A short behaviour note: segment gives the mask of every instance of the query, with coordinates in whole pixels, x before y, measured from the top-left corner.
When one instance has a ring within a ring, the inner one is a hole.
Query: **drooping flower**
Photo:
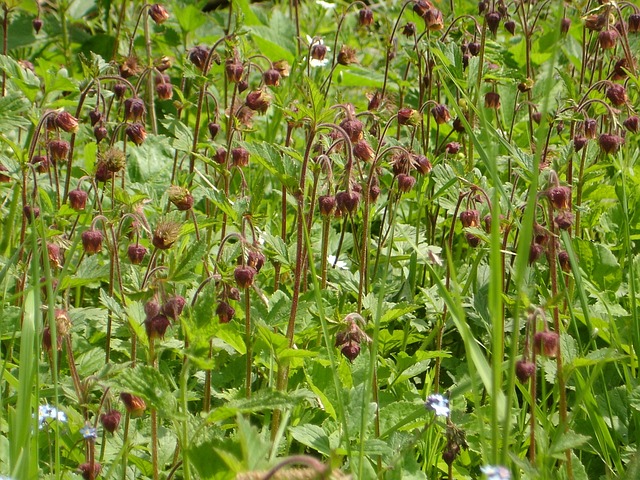
[[[447,417],[450,413],[449,400],[443,396],[439,394],[431,394],[427,399],[425,403],[425,407],[430,410],[434,411],[435,415],[438,416]]]

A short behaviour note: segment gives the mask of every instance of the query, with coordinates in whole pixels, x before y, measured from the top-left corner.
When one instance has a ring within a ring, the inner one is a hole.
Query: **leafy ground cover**
[[[13,479],[275,478],[434,479],[638,479],[640,472],[639,296],[640,181],[637,104],[640,9],[628,1],[382,1],[197,2],[174,0],[155,5],[133,0],[64,0],[40,2],[3,1],[0,118],[0,474]]]

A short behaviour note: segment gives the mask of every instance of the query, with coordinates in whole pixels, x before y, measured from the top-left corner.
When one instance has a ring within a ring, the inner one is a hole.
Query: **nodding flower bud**
[[[208,129],[212,140],[215,139],[221,128],[219,124],[215,122],[210,122],[208,125]]]
[[[186,299],[181,295],[177,295],[170,298],[162,305],[162,313],[172,320],[178,320],[178,318],[182,313],[184,307],[187,303]]]
[[[460,143],[456,142],[449,142],[445,147],[445,152],[448,154],[457,154],[460,150],[461,146]]]
[[[540,244],[536,243],[532,243],[530,246],[529,259],[528,258],[529,262],[530,265],[537,261],[541,256],[544,251],[544,246]]]
[[[444,29],[444,22],[442,13],[438,8],[432,7],[428,8],[422,16],[426,28],[431,31],[438,31]]]
[[[371,185],[370,189],[369,190],[369,196],[370,202],[375,203],[379,197],[381,192],[381,188],[377,185]]]
[[[127,89],[127,85],[123,83],[117,83],[113,86],[113,90],[114,94],[117,99],[121,99],[124,95]]]
[[[629,16],[628,23],[628,32],[631,33],[636,33],[640,32],[640,13],[634,13]]]
[[[89,255],[98,253],[101,251],[103,238],[101,231],[92,229],[82,232],[81,239],[85,253],[89,254]]]
[[[612,134],[601,134],[598,139],[599,145],[602,151],[608,154],[616,154],[623,143],[624,145],[624,139],[618,135]]]
[[[82,478],[85,480],[93,480],[97,478],[100,474],[102,467],[100,463],[95,461],[93,462],[86,462],[78,465],[78,470],[81,474]]]
[[[149,9],[149,15],[155,23],[159,25],[163,23],[171,17],[166,9],[166,8],[159,4],[152,4]]]
[[[404,25],[401,31],[401,32],[404,36],[411,37],[415,35],[417,31],[415,23],[411,22],[408,22],[408,23]]]
[[[557,225],[560,230],[566,230],[570,229],[574,222],[574,215],[569,211],[564,210],[559,213],[554,219],[555,224]]]
[[[146,302],[143,307],[147,318],[151,318],[161,313],[161,308],[158,302],[157,301],[156,297],[153,297],[153,298]]]
[[[143,414],[146,409],[146,404],[144,400],[139,397],[123,391],[120,395],[120,399],[121,399],[128,413],[130,414],[131,418],[137,418],[143,415]]]
[[[315,42],[311,47],[311,50],[310,55],[312,59],[320,61],[324,60],[327,52],[328,51],[328,47],[322,43]]]
[[[114,433],[118,429],[121,418],[121,413],[117,410],[111,410],[107,412],[100,415],[100,420],[102,425],[104,429],[110,433]]]
[[[561,19],[560,28],[561,34],[566,35],[568,32],[571,26],[571,19],[566,17],[565,17]]]
[[[464,227],[479,227],[480,225],[479,210],[467,210],[460,213],[460,221]]]
[[[373,24],[374,18],[373,12],[370,8],[366,7],[358,10],[358,24],[363,27],[369,26]]]
[[[156,316],[151,318],[147,318],[144,323],[146,332],[149,340],[160,339],[164,338],[167,328],[171,325],[169,320],[164,314],[160,314]]]
[[[511,20],[509,20],[504,23],[504,25],[505,29],[512,35],[516,34],[515,33],[516,25],[515,21]]]
[[[494,92],[486,92],[484,100],[485,108],[498,109],[499,109],[501,105],[500,102],[500,96],[498,93]]]
[[[374,151],[367,141],[363,139],[361,139],[353,145],[353,153],[355,157],[363,161],[368,162],[374,159],[375,153]]]
[[[588,30],[593,31],[599,31],[603,29],[607,23],[607,15],[603,14],[595,15],[597,14],[590,14],[585,19],[585,26]]]
[[[532,120],[537,124],[540,124],[542,119],[542,113],[538,111],[534,111],[531,115]]]
[[[157,248],[161,250],[169,249],[177,240],[179,236],[181,228],[180,224],[170,220],[161,220],[157,225],[152,238],[152,244]]]
[[[86,206],[88,195],[84,190],[78,189],[70,190],[68,194],[69,203],[72,209],[79,211],[84,210]]]
[[[350,47],[346,45],[342,45],[337,57],[337,61],[340,65],[344,65],[346,66],[354,63],[358,63],[356,55],[356,51],[355,48]]]
[[[438,104],[431,109],[431,113],[433,117],[437,124],[445,124],[451,120],[451,116],[447,106],[444,104]]]
[[[585,146],[588,141],[587,137],[576,135],[573,140],[574,148],[576,152],[578,152]]]
[[[401,108],[398,112],[397,116],[399,125],[403,125],[416,126],[419,124],[422,117],[421,113],[417,110],[410,108]]]
[[[238,93],[242,93],[248,89],[249,88],[249,84],[247,80],[243,79],[238,82],[237,81],[237,85]]]
[[[486,14],[485,18],[487,26],[494,36],[497,32],[501,18],[500,12],[493,11]]]
[[[481,46],[479,43],[475,42],[470,42],[468,45],[468,49],[469,53],[473,56],[478,56]]]
[[[628,131],[634,133],[638,133],[639,129],[639,120],[638,116],[633,115],[635,116],[630,116],[626,119],[624,120],[623,125]]]
[[[558,254],[558,262],[563,272],[569,273],[571,271],[570,258],[568,252],[564,251],[560,251]]]
[[[73,116],[66,111],[62,111],[56,115],[55,120],[55,125],[62,130],[68,133],[73,133],[77,132],[78,128],[78,120]]]
[[[176,185],[172,185],[168,190],[169,198],[170,202],[175,205],[178,210],[182,211],[186,211],[192,208],[194,203],[194,199],[187,188],[181,187]]]
[[[433,8],[430,2],[426,0],[416,0],[413,6],[413,10],[418,16],[422,17],[426,12],[429,8]]]
[[[610,29],[608,30],[604,30],[600,32],[598,36],[598,40],[599,44],[602,49],[613,49],[616,45],[619,34],[615,29]]]
[[[334,196],[328,195],[323,195],[318,198],[319,208],[321,215],[325,216],[329,216],[333,214],[336,208],[336,200]]]
[[[96,182],[106,182],[111,179],[112,179],[114,174],[108,169],[104,160],[99,160],[96,165],[96,170],[94,176]]]
[[[36,18],[32,21],[32,25],[36,35],[38,34],[41,29],[43,25],[43,23],[42,19],[38,18]]]
[[[527,360],[521,359],[516,362],[515,371],[516,375],[520,382],[525,383],[535,374],[536,368],[535,364]]]
[[[48,142],[48,148],[50,153],[50,157],[55,165],[59,161],[67,161],[70,150],[70,144],[65,140],[54,139]]]
[[[227,150],[223,147],[219,147],[213,157],[213,160],[217,163],[221,165],[222,165],[226,163],[227,154]]]
[[[628,98],[625,87],[619,84],[612,84],[607,88],[606,95],[610,102],[615,106],[622,106],[626,104]]]
[[[355,118],[351,119],[346,119],[341,122],[339,126],[344,130],[352,143],[358,142],[363,136],[363,123],[359,120]]]
[[[361,349],[360,344],[354,341],[350,341],[341,347],[341,352],[351,363],[359,356]]]
[[[254,278],[257,272],[255,268],[247,265],[248,266],[239,266],[235,268],[234,273],[234,277],[239,288],[249,288],[253,284]]]
[[[137,265],[141,264],[143,260],[147,253],[147,249],[141,245],[136,243],[129,246],[127,250],[127,255],[130,261],[133,265]]]
[[[38,207],[29,205],[25,205],[23,208],[23,214],[28,221],[30,222],[40,216],[40,210]]]
[[[189,59],[194,66],[200,70],[204,70],[205,66],[209,53],[208,48],[201,46],[196,46],[189,51],[188,56]]]
[[[398,187],[399,191],[405,193],[410,191],[414,186],[417,180],[413,176],[406,174],[399,174],[397,177]]]
[[[565,210],[570,208],[571,196],[571,188],[564,186],[557,186],[549,189],[545,192],[551,203],[556,209],[561,210]]]
[[[418,172],[423,175],[426,175],[430,173],[432,169],[432,165],[426,156],[422,155],[415,155],[413,158],[413,162]]]
[[[537,332],[534,336],[533,343],[536,353],[552,358],[556,357],[559,351],[559,336],[556,332],[546,331]]]
[[[218,317],[220,323],[229,323],[235,314],[235,309],[225,301],[220,301],[216,309],[216,314]]]
[[[280,84],[281,75],[279,71],[275,68],[271,68],[266,70],[263,74],[263,81],[265,85],[272,86],[279,86]]]
[[[35,167],[38,173],[43,173],[48,171],[49,167],[49,161],[47,155],[36,155],[32,157],[31,162]],[[7,170],[5,166],[0,166],[0,170]],[[10,181],[9,177],[6,177],[5,181]]]
[[[337,208],[343,213],[351,213],[355,211],[360,201],[361,196],[358,192],[354,191],[342,191],[337,193],[335,197],[336,201]]]
[[[525,93],[532,90],[534,85],[534,80],[530,78],[527,78],[527,79],[519,83],[517,87],[518,89],[521,93]]]
[[[261,89],[250,92],[245,99],[245,105],[250,109],[261,113],[265,113],[269,107],[271,102],[271,97],[264,89]]]
[[[170,100],[173,96],[173,85],[169,82],[164,82],[156,84],[156,92],[159,99],[164,100]]]
[[[260,251],[254,250],[249,250],[247,257],[247,265],[251,267],[255,268],[256,272],[259,272],[264,265],[266,259],[264,255]]]
[[[128,98],[124,101],[124,109],[125,117],[127,121],[140,121],[146,113],[146,108],[143,100],[136,97]]]
[[[237,83],[241,80],[243,75],[244,67],[243,63],[236,57],[227,59],[225,66],[225,73],[228,81],[232,83]]]
[[[139,123],[135,123],[127,125],[125,132],[130,141],[132,141],[135,145],[139,146],[145,141],[147,134],[145,129],[143,125]]]
[[[99,124],[94,127],[93,131],[96,142],[99,143],[103,140],[108,136],[108,131],[103,125]]]
[[[586,118],[583,123],[585,137],[589,139],[593,139],[597,137],[598,133],[598,127],[597,120],[590,118]]]
[[[231,152],[232,162],[234,166],[239,167],[244,167],[249,164],[249,160],[250,154],[248,150],[242,147],[234,147]]]
[[[469,232],[465,232],[465,238],[470,247],[475,248],[479,246],[481,239],[476,235]]]

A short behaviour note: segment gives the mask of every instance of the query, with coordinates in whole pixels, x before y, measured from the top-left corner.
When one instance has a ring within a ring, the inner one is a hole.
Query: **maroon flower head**
[[[560,210],[569,208],[571,200],[571,188],[564,186],[559,186],[550,188],[545,192],[554,207],[555,208]]]
[[[358,142],[363,136],[363,123],[359,120],[354,118],[352,119],[346,119],[341,122],[340,126],[346,133],[352,143]]]
[[[431,109],[431,113],[436,123],[440,124],[444,124],[450,121],[451,117],[448,107],[444,104],[438,104]]]
[[[208,125],[209,134],[210,134],[212,141],[216,137],[220,130],[220,126],[218,123],[214,122],[210,122]]]
[[[619,34],[615,29],[612,28],[608,30],[602,30],[598,35],[598,40],[599,44],[602,49],[611,49],[615,48]]]
[[[414,186],[417,180],[413,176],[406,174],[399,174],[397,177],[398,187],[399,191],[405,193],[410,191]]]
[[[130,141],[131,141],[138,146],[142,144],[145,140],[147,135],[146,131],[143,125],[139,123],[135,123],[127,125],[125,132]]]
[[[99,475],[102,469],[100,463],[94,461],[93,464],[91,462],[87,462],[83,463],[78,466],[78,470],[83,478],[83,479],[88,480],[95,480]]]
[[[237,57],[227,59],[225,66],[225,73],[228,81],[232,83],[238,83],[242,78],[243,73],[244,69],[244,65]]]
[[[351,213],[355,211],[360,201],[361,196],[358,192],[352,191],[342,191],[337,193],[335,197],[337,206],[339,210],[343,213]]]
[[[104,429],[110,433],[114,433],[118,429],[121,418],[121,413],[117,410],[111,410],[105,413],[100,416],[100,420],[102,425]]]
[[[516,362],[515,371],[516,375],[520,382],[525,383],[535,374],[536,368],[535,363],[522,359],[521,359]]]
[[[560,251],[558,254],[558,262],[560,266],[562,271],[568,273],[571,271],[571,267],[569,254],[565,251]]]
[[[363,139],[353,144],[353,153],[355,157],[363,161],[368,162],[374,159],[375,153],[374,151],[367,141]]]
[[[370,8],[366,7],[358,10],[358,22],[359,26],[365,27],[369,26],[373,24],[374,18],[373,12]]]
[[[146,112],[146,108],[143,100],[136,97],[128,98],[124,101],[124,109],[125,117],[127,121],[134,121],[134,122],[142,120],[142,119]]]
[[[220,301],[216,309],[216,314],[218,317],[220,323],[229,323],[235,314],[235,309],[225,301]]]
[[[73,190],[69,191],[68,195],[69,201],[71,208],[77,211],[84,210],[86,206],[88,195],[86,191],[77,188]]]
[[[249,159],[250,155],[249,151],[242,147],[237,147],[232,149],[231,153],[233,165],[239,167],[246,167],[249,163]]]
[[[320,213],[325,216],[328,216],[333,214],[336,208],[336,200],[334,196],[329,195],[325,195],[318,198],[319,206]]]
[[[486,13],[485,18],[487,26],[493,35],[496,35],[498,27],[500,23],[501,17],[500,13],[496,11]]]
[[[170,100],[173,96],[173,85],[169,82],[165,82],[156,84],[156,93],[159,99],[164,100]]]
[[[261,113],[265,113],[269,107],[271,102],[271,97],[264,89],[261,89],[250,92],[245,99],[245,105],[250,109],[257,112]]]
[[[565,35],[567,34],[571,26],[571,19],[566,17],[565,17],[561,19],[560,29],[562,34]]]
[[[556,332],[546,331],[536,332],[533,342],[536,353],[552,358],[556,357],[559,351],[559,336]]]
[[[147,318],[144,323],[146,332],[149,340],[159,339],[164,338],[167,329],[170,325],[169,319],[164,314],[160,314],[156,316],[151,318]]]
[[[584,133],[585,133],[585,137],[589,139],[593,139],[597,137],[598,133],[598,125],[597,120],[590,118],[586,118],[583,123]]]
[[[574,148],[576,152],[578,152],[587,144],[588,140],[588,138],[584,136],[576,135],[573,140]]]
[[[73,133],[77,132],[78,128],[78,120],[68,112],[62,111],[56,115],[55,119],[55,123],[57,127],[64,131],[68,133]]]
[[[544,251],[544,249],[543,245],[536,243],[532,243],[530,247],[529,258],[529,263],[530,265],[536,262],[542,255]]]
[[[272,86],[279,86],[280,84],[281,75],[279,71],[274,68],[271,68],[266,70],[263,74],[263,81],[265,85]]]
[[[422,116],[419,111],[414,109],[405,107],[400,109],[397,114],[398,122],[401,125],[417,126],[420,122]]]
[[[505,29],[512,35],[516,34],[515,33],[516,25],[515,21],[511,20],[506,21],[504,24]]]
[[[494,92],[487,92],[485,95],[485,108],[498,109],[501,105],[500,100],[500,96],[498,93]]]
[[[170,298],[166,301],[162,307],[162,313],[172,320],[176,321],[181,314],[186,304],[186,300],[183,296],[177,295]]]
[[[48,171],[49,165],[49,161],[47,155],[34,155],[31,160],[31,163],[35,166],[37,173],[43,173]],[[7,171],[6,167],[0,165],[0,170]],[[5,181],[9,181],[9,177],[6,177]]]
[[[97,124],[93,129],[94,137],[97,143],[99,143],[103,140],[108,136],[108,129],[101,124]]]
[[[624,120],[623,125],[629,132],[634,133],[638,133],[639,129],[639,120],[638,116],[634,115],[633,115]]]
[[[36,35],[38,34],[41,29],[43,25],[43,21],[39,18],[35,18],[32,22],[32,25]]]
[[[48,146],[51,158],[54,164],[60,161],[67,161],[70,150],[70,144],[65,140],[55,139],[48,142]]]
[[[599,145],[602,151],[608,154],[616,154],[623,143],[624,145],[624,139],[618,135],[612,134],[601,134],[598,139]]]
[[[152,4],[149,9],[149,15],[155,23],[159,25],[163,23],[171,17],[165,7],[159,4]]]
[[[460,213],[460,221],[464,227],[479,227],[480,223],[479,214],[479,210],[470,209],[472,210],[467,210]]]
[[[606,95],[610,102],[615,106],[621,106],[625,105],[628,99],[625,87],[622,85],[613,83],[607,88]]]
[[[143,260],[147,253],[147,249],[141,245],[136,243],[129,246],[127,250],[127,255],[129,260],[132,264],[137,265],[141,264]]]
[[[142,416],[146,408],[146,402],[140,397],[131,394],[123,391],[120,395],[120,399],[121,399],[127,411],[133,419]]]
[[[188,57],[192,64],[197,68],[202,71],[204,68],[209,54],[209,50],[205,47],[201,46],[197,46],[189,50]]]
[[[360,353],[361,349],[360,345],[356,341],[350,341],[345,345],[341,348],[341,352],[351,363],[357,358]]]
[[[254,278],[257,272],[255,268],[250,266],[243,266],[237,266],[234,271],[234,277],[239,288],[243,289],[248,288],[253,284]]]
[[[261,269],[264,265],[266,259],[263,253],[259,251],[255,250],[249,250],[247,257],[247,265],[251,267],[255,268],[256,272],[260,272]]]
[[[628,23],[628,32],[631,33],[636,33],[640,32],[640,13],[634,13],[629,16]]]
[[[90,254],[88,255],[99,253],[102,247],[103,236],[100,230],[91,229],[83,232],[81,236],[81,239],[85,253]]]

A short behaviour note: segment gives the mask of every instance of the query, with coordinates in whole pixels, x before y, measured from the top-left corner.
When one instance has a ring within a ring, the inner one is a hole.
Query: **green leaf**
[[[207,250],[207,245],[206,241],[203,240],[194,242],[182,255],[180,261],[173,272],[170,273],[169,278],[173,281],[179,282],[191,278],[194,267],[200,263]]]
[[[255,413],[274,410],[282,410],[294,407],[302,401],[306,399],[313,399],[316,397],[308,390],[304,389],[300,389],[286,393],[284,392],[266,390],[260,391],[248,399],[243,399],[233,400],[211,412],[207,417],[207,422],[218,422],[235,416],[241,414]]]
[[[289,431],[291,434],[298,442],[319,452],[326,456],[330,455],[331,451],[329,438],[327,434],[320,426],[312,424],[307,424],[305,425],[290,427]]]
[[[589,241],[575,238],[574,241],[575,252],[578,258],[580,266],[587,275],[588,278],[602,290],[616,291],[622,280],[622,272],[619,264],[616,258],[609,248],[601,244],[593,243]]]

